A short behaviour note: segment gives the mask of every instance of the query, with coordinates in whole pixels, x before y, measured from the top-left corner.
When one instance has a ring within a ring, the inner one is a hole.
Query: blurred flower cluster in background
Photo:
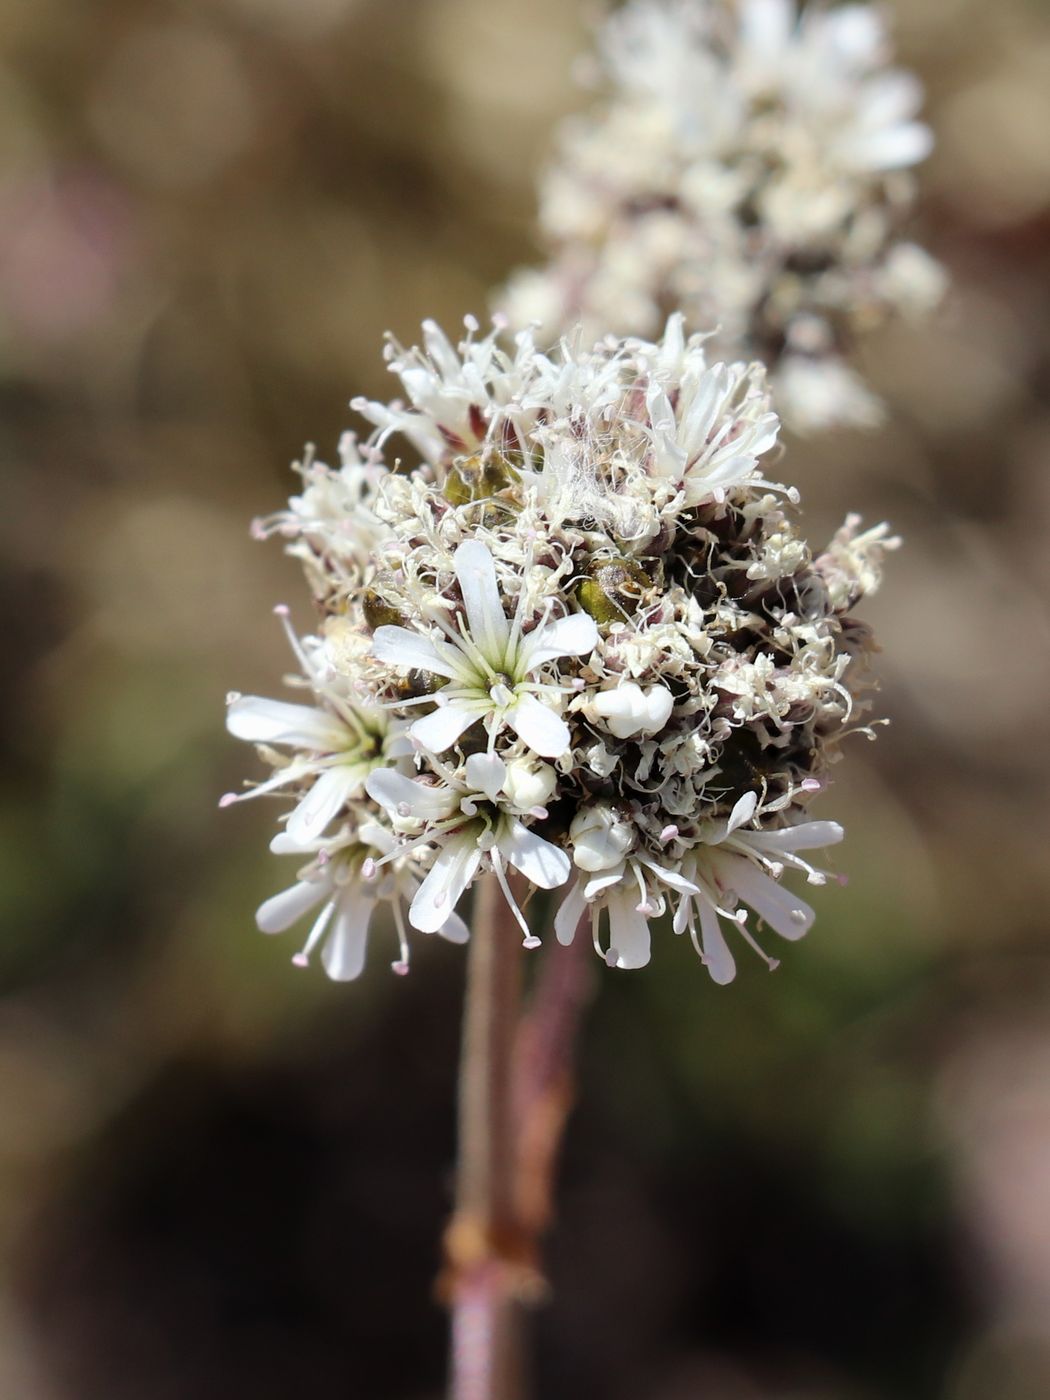
[[[386,328],[410,343],[424,315],[453,327],[517,266],[534,262],[535,183],[558,119],[581,100],[570,73],[589,40],[583,0],[136,0],[0,0],[0,416],[6,487],[0,576],[12,663],[4,714],[0,1071],[0,1394],[27,1400],[181,1400],[439,1396],[444,1368],[444,1319],[430,1292],[448,1197],[462,949],[429,941],[400,980],[379,962],[348,989],[290,968],[286,943],[258,935],[250,911],[273,886],[264,803],[220,817],[214,799],[239,780],[244,758],[220,727],[225,690],[265,691],[288,663],[279,626],[259,637],[263,609],[302,598],[295,562],[249,538],[245,522],[282,502],[306,436],[331,455],[355,395],[390,396],[377,347]],[[1045,859],[1050,491],[1050,11],[1034,0],[915,0],[892,13],[900,61],[922,77],[937,148],[923,168],[912,236],[948,267],[954,289],[928,324],[887,326],[864,340],[860,372],[888,409],[884,427],[787,442],[813,537],[828,536],[849,508],[892,523],[906,541],[872,606],[891,728],[842,767],[833,806],[852,836],[837,862],[850,884],[819,894],[819,925],[774,977],[755,959],[728,990],[714,987],[683,940],[636,978],[605,977],[589,1019],[549,1266],[556,1303],[536,1315],[538,1393],[646,1400],[1036,1400],[1050,1392],[1050,863]]]

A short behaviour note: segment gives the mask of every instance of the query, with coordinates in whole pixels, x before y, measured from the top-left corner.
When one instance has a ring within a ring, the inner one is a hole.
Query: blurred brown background
[[[444,1319],[429,1295],[448,1194],[462,951],[425,942],[407,980],[390,977],[380,948],[361,983],[338,988],[288,965],[297,942],[257,935],[252,911],[288,873],[265,849],[272,811],[214,807],[253,763],[221,728],[225,690],[273,692],[288,659],[270,607],[286,599],[309,624],[297,568],[246,532],[293,487],[286,465],[308,437],[332,456],[353,393],[390,394],[379,351],[385,327],[409,339],[424,315],[455,325],[530,249],[533,178],[555,118],[575,102],[569,66],[586,39],[584,6],[564,0],[0,0],[0,431],[5,469],[2,586],[10,682],[5,686],[0,1047],[0,1395],[6,1400],[263,1400],[439,1396],[444,1366]],[[851,508],[892,520],[907,538],[875,607],[891,727],[874,747],[858,740],[823,811],[846,821],[848,889],[818,892],[819,924],[771,978],[755,959],[730,989],[714,987],[683,943],[666,936],[648,973],[604,976],[583,1049],[582,1101],[571,1127],[550,1262],[556,1301],[536,1318],[538,1394],[632,1400],[1036,1400],[1050,1395],[1050,960],[1045,931],[1050,470],[1050,12],[1036,0],[912,0],[896,8],[901,56],[924,76],[938,139],[915,232],[950,266],[956,290],[933,325],[895,328],[867,344],[864,364],[893,412],[884,431],[792,443],[782,471],[803,486],[818,540]]]

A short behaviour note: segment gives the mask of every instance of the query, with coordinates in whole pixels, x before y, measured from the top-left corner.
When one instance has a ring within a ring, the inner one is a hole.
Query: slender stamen
[[[540,940],[533,935],[515,899],[505,875],[503,863],[498,846],[493,846],[490,852],[490,857],[496,878],[514,917],[524,933],[523,946],[530,949],[540,946]]]
[[[406,975],[409,970],[409,948],[400,899],[396,894],[392,900],[393,913],[400,954],[399,959],[391,964],[392,970],[399,975]]]
[[[324,907],[312,927],[307,940],[302,949],[292,957],[292,961],[295,966],[304,968],[309,965],[310,955],[322,940],[335,909],[337,901],[333,898]]]
[[[402,856],[409,854],[416,849],[431,842],[434,838],[462,824],[462,813],[458,813],[453,816],[430,827],[425,831],[411,840],[403,840],[398,847],[379,858],[366,863],[371,872]]]
[[[651,915],[654,911],[650,908],[647,890],[639,863],[631,861],[631,868],[640,892],[640,901],[636,908],[636,912],[646,915]]]

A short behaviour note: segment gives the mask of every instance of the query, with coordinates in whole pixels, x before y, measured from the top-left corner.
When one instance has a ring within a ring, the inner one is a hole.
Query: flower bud
[[[503,791],[512,806],[525,813],[536,807],[544,807],[553,794],[557,784],[557,772],[547,763],[533,763],[523,757],[508,762]]]
[[[610,732],[619,739],[626,739],[639,734],[654,734],[665,728],[673,707],[673,697],[667,688],[657,685],[644,689],[634,682],[624,682],[614,689],[600,692],[593,700],[589,708],[602,719]]]
[[[582,870],[593,872],[609,869],[619,864],[634,842],[634,827],[619,817],[612,807],[605,804],[594,804],[580,810],[570,826],[569,836],[573,846],[573,861]]]

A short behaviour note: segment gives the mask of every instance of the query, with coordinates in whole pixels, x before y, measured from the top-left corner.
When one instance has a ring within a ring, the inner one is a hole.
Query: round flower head
[[[528,887],[556,892],[552,931],[566,942],[583,922],[609,966],[635,968],[649,961],[652,920],[669,912],[668,932],[687,933],[717,982],[734,976],[733,942],[759,949],[760,924],[789,940],[807,932],[814,913],[781,879],[792,871],[819,885],[827,877],[798,853],[838,842],[842,828],[807,816],[843,734],[860,726],[868,632],[848,611],[878,584],[883,553],[897,542],[850,517],[826,550],[815,557],[797,529],[797,494],[766,475],[778,429],[759,364],[709,363],[703,336],[687,338],[676,315],[658,341],[608,339],[589,350],[577,334],[546,354],[523,331],[509,341],[470,322],[458,347],[428,322],[422,349],[387,348],[404,396],[389,403],[354,401],[374,433],[361,447],[354,438],[338,470],[310,461],[307,490],[262,530],[281,532],[304,564],[320,613],[318,635],[300,642],[290,631],[310,705],[232,696],[229,729],[256,744],[274,775],[245,794],[279,791],[293,799],[273,849],[307,858],[295,885],[261,906],[259,927],[276,932],[321,907],[301,960],[316,946],[332,977],[360,972],[369,920],[378,899],[390,903],[401,942],[397,968],[408,966],[407,927],[461,941],[466,931],[455,907],[481,872],[494,872],[530,949],[543,939],[521,910]]]
[[[559,134],[556,159],[541,183],[540,230],[550,260],[544,268],[516,273],[497,300],[514,325],[541,324],[550,334],[582,320],[588,334],[658,333],[669,308],[681,308],[694,329],[716,327],[718,354],[760,359],[771,369],[778,408],[791,427],[805,431],[843,423],[865,426],[878,420],[880,405],[846,361],[855,335],[896,311],[917,315],[931,307],[943,292],[944,273],[918,246],[898,240],[898,231],[915,198],[910,168],[929,153],[931,134],[916,118],[922,91],[913,75],[887,66],[888,45],[881,16],[867,4],[797,9],[793,0],[631,0],[607,19],[598,36],[596,73],[603,94],[587,113],[568,119]]]

